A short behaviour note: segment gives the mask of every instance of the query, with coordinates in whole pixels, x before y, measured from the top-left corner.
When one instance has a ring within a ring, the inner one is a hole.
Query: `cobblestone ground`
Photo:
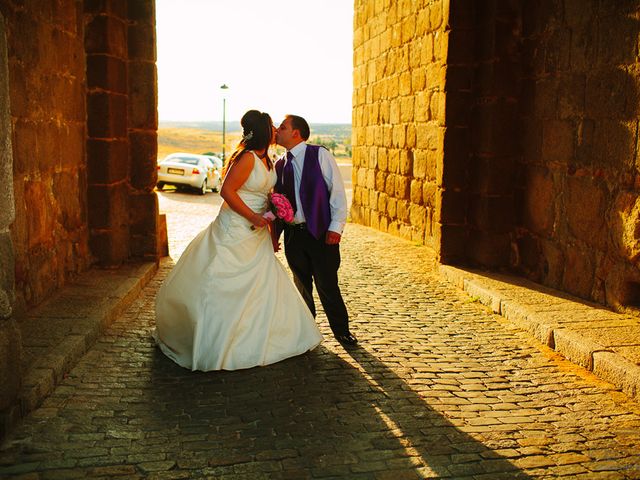
[[[149,334],[154,321],[153,296],[173,263],[168,260],[132,307],[119,318],[46,401],[22,423],[0,451],[0,476],[29,479],[118,478],[308,479],[525,478],[640,478],[640,406],[581,368],[570,364],[423,267],[430,261],[426,248],[362,227],[350,224],[344,235],[342,277],[343,293],[352,316],[352,325],[362,347],[347,352],[329,336],[316,351],[267,367],[231,372],[192,373],[173,364],[155,349]],[[211,213],[198,214],[201,204],[174,202],[165,194],[174,257],[188,239],[209,222]],[[326,318],[318,316],[322,331],[328,334]],[[171,231],[181,226],[182,241]]]

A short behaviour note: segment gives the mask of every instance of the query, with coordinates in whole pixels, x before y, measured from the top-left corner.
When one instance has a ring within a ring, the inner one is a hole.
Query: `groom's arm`
[[[347,202],[344,184],[337,162],[332,154],[325,148],[319,148],[319,161],[323,177],[328,188],[331,219],[328,231],[337,234],[337,238],[332,235],[333,239],[327,238],[327,243],[338,243],[347,221]]]

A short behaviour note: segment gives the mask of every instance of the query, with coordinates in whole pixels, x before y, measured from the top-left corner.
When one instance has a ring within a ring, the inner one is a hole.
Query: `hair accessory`
[[[245,143],[253,138],[253,131],[250,131],[243,135],[242,139]]]

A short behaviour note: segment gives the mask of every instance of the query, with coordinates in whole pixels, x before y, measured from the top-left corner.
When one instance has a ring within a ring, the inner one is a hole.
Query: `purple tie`
[[[284,166],[283,171],[282,182],[283,192],[290,202],[294,212],[295,213],[297,209],[295,193],[295,184],[294,179],[293,160],[294,156],[291,152],[287,152],[287,160]]]

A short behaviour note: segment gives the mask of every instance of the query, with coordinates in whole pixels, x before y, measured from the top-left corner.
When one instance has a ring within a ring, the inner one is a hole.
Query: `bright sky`
[[[223,90],[219,87],[226,83],[226,120],[238,120],[246,110],[255,109],[268,112],[277,125],[286,113],[300,114],[311,123],[351,123],[353,34],[353,0],[156,0],[158,82],[159,86],[159,116],[161,121],[222,121]]]

